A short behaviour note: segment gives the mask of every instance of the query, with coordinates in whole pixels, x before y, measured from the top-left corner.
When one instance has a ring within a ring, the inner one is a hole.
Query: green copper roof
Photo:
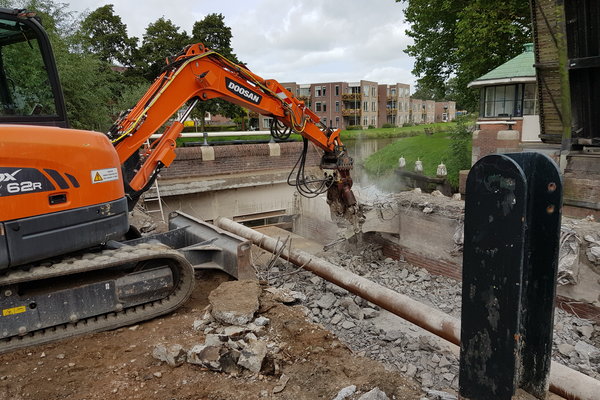
[[[521,54],[496,68],[472,82],[469,86],[481,86],[482,82],[481,81],[498,80],[514,78],[531,77],[536,77],[536,72],[534,66],[535,61],[534,59],[533,44],[530,43],[525,45],[525,51]]]

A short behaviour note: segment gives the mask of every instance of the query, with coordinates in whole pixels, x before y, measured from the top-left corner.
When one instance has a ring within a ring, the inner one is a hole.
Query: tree
[[[85,17],[81,23],[79,31],[80,37],[85,51],[95,54],[103,61],[107,63],[118,63],[124,66],[130,66],[132,63],[133,54],[137,46],[137,38],[127,36],[127,28],[119,16],[115,15],[112,3],[98,8]]]
[[[523,45],[531,40],[529,6],[527,0],[436,0],[395,0],[406,4],[405,17],[411,26],[407,33],[414,40],[414,44],[407,47],[406,53],[416,58],[413,73],[419,77],[418,82],[420,88],[432,91],[438,96],[445,97],[450,90],[448,86],[450,78],[455,78],[451,92],[459,107],[476,111],[478,92],[466,88],[468,83],[519,54],[523,51]]]
[[[208,48],[221,54],[230,60],[237,63],[238,61],[236,56],[233,52],[231,45],[231,41],[232,37],[231,28],[225,25],[224,20],[224,16],[221,14],[212,13],[214,14],[209,14],[201,20],[194,23],[192,31],[192,37],[195,42],[201,42]]]
[[[236,56],[233,52],[231,45],[231,41],[232,37],[231,28],[225,25],[224,20],[224,15],[214,13],[208,15],[201,20],[194,23],[192,31],[192,37],[194,42],[202,42],[206,47],[219,53],[235,63],[239,63]],[[246,117],[246,113],[243,108],[228,102],[221,99],[211,99],[213,100],[203,101],[198,104],[194,113],[194,116],[201,121],[201,129],[204,130],[204,115],[208,112],[223,115],[232,118]]]
[[[136,65],[137,72],[147,80],[152,81],[160,74],[165,64],[165,59],[177,54],[189,43],[190,39],[185,31],[180,32],[180,28],[171,21],[162,17],[153,23],[149,24],[143,36],[143,40]]]
[[[459,184],[459,171],[471,169],[471,147],[472,139],[473,121],[465,117],[457,118],[457,125],[450,129],[450,141],[448,151],[446,157],[446,161],[448,173],[448,181],[453,187],[457,188]]]

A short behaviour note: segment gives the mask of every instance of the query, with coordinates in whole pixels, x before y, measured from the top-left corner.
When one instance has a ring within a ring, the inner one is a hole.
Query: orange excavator
[[[194,286],[194,270],[185,253],[160,244],[122,242],[130,230],[128,216],[136,201],[152,184],[160,170],[173,162],[177,138],[183,130],[183,122],[198,102],[219,98],[273,118],[272,133],[280,137],[294,131],[303,136],[305,145],[297,166],[297,176],[288,178],[306,197],[326,193],[332,208],[338,215],[357,216],[357,206],[349,173],[353,163],[340,139],[340,132],[323,125],[315,114],[276,81],[266,80],[199,44],[189,46],[167,62],[165,69],[135,106],[120,117],[107,134],[68,128],[67,115],[54,58],[47,35],[35,14],[22,10],[0,9],[0,216],[0,352],[80,334],[115,328],[170,312],[187,300]],[[321,167],[325,172],[319,180],[304,177],[304,162],[308,140],[323,151]],[[186,110],[178,121],[168,124],[173,115],[185,105]],[[146,145],[151,135],[166,125],[160,138]]]

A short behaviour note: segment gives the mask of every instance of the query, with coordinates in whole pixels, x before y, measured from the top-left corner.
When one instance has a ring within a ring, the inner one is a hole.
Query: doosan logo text
[[[258,104],[260,103],[262,97],[256,93],[246,88],[227,78],[226,77],[227,88],[232,92],[239,95],[245,99],[253,103]]]
[[[21,171],[21,169],[19,169],[11,173],[0,173],[0,182],[16,181],[16,179],[15,177],[17,173]]]

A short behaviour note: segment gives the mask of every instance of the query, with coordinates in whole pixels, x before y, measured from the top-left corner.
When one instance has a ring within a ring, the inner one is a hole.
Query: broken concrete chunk
[[[267,353],[267,347],[265,342],[261,341],[252,341],[246,348],[242,350],[237,364],[253,372],[257,373],[261,370],[263,361]]]
[[[250,331],[250,329],[246,327],[242,326],[238,326],[232,325],[220,329],[220,332],[224,335],[235,340],[237,339],[241,339],[244,335]]]
[[[249,323],[254,317],[254,313],[259,309],[259,297],[261,290],[257,281],[249,280],[242,280],[238,281],[225,282],[210,293],[209,300],[212,307],[211,315],[220,322],[225,324],[236,325],[244,325]]]
[[[429,390],[427,391],[428,397],[432,400],[457,400],[457,396],[453,395],[453,394],[441,391],[435,390]]]
[[[594,331],[594,328],[595,327],[587,325],[589,326],[584,326],[576,327],[576,330],[583,336],[588,339],[590,339]]]
[[[595,264],[600,264],[600,246],[593,246],[595,247],[590,247],[586,252],[587,256],[589,260],[590,261]]]
[[[274,300],[282,303],[287,304],[298,302],[306,302],[306,296],[302,293],[288,289],[284,288],[271,288],[264,289],[273,295]]]
[[[205,337],[205,345],[210,346],[221,346],[223,342],[223,339],[226,339],[226,337],[221,337],[220,335],[214,334],[207,334]]]
[[[269,324],[270,323],[270,319],[260,316],[262,317],[259,317],[254,320],[254,324],[255,324],[258,326],[265,326]]]
[[[189,351],[187,355],[188,364],[189,363],[203,366],[210,369],[214,371],[221,371],[220,359],[221,357],[221,346],[205,345],[195,345]]]
[[[328,309],[332,307],[336,301],[337,299],[334,294],[330,293],[327,293],[318,300],[317,301],[317,305],[322,309]]]
[[[273,388],[273,394],[276,394],[282,392],[285,388],[290,378],[287,375],[283,374],[280,377],[278,384]]]
[[[348,295],[349,293],[346,289],[342,288],[339,286],[329,282],[327,282],[326,285],[326,289],[331,292],[337,295],[342,296]]]
[[[336,396],[333,400],[343,400],[351,396],[355,393],[357,388],[355,385],[351,385],[340,390]]]
[[[383,339],[386,341],[392,342],[404,337],[404,333],[402,331],[398,330],[389,330],[391,331],[387,331],[385,336]]]
[[[594,362],[600,361],[600,349],[592,345],[580,340],[575,344],[575,350],[579,353],[580,357],[585,358],[591,361],[594,360]]]
[[[389,400],[389,398],[386,394],[386,393],[382,391],[378,388],[376,387],[370,391],[360,396],[358,400]]]
[[[201,318],[193,321],[193,329],[196,331],[204,331],[214,320],[214,319],[210,312],[209,307],[206,308]]]
[[[421,374],[421,383],[424,387],[428,388],[432,387],[434,383],[433,376],[431,373],[427,372]]]
[[[342,324],[342,328],[347,329],[351,329],[355,327],[356,325],[356,324],[350,321],[344,321]]]
[[[174,344],[168,347],[163,344],[157,344],[154,348],[152,353],[153,357],[161,361],[165,362],[169,365],[173,367],[177,367],[185,363],[186,359],[186,353],[182,346],[178,344]]]
[[[573,345],[566,343],[562,343],[557,346],[558,351],[563,355],[565,356],[569,356],[570,353],[575,350],[575,347]]]
[[[379,311],[369,307],[362,309],[363,313],[365,319],[369,319],[377,317],[379,315]]]

